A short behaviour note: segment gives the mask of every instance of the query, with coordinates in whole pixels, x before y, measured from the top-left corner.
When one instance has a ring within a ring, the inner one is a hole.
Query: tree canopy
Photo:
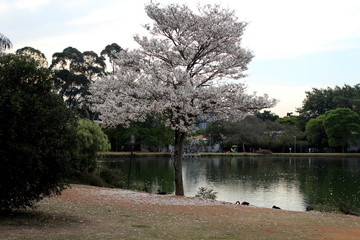
[[[301,116],[305,117],[307,121],[311,118],[315,118],[320,115],[325,114],[326,111],[333,110],[337,108],[348,108],[360,114],[360,83],[353,86],[345,85],[342,87],[337,86],[334,88],[319,89],[315,88],[311,91],[306,91],[306,97],[303,102],[303,106],[298,110]]]
[[[97,157],[99,152],[103,152],[108,150],[110,146],[108,142],[108,138],[102,131],[100,127],[87,119],[79,119],[76,128],[76,137],[78,149],[78,155],[73,159],[72,163],[73,167],[72,168],[75,174],[92,173],[96,170],[97,164]]]
[[[273,113],[271,113],[271,111],[264,110],[262,113],[260,112],[255,113],[255,116],[260,119],[264,121],[273,121],[273,122],[277,120],[278,118],[279,120],[279,116]]]
[[[0,34],[0,57],[6,49],[9,49],[13,47],[11,46],[13,46],[11,41],[6,36],[1,33]]]
[[[359,137],[360,131],[360,116],[355,112],[349,109],[345,108],[336,108],[338,109],[327,111],[325,115],[323,124],[328,138],[329,146],[334,147],[341,147],[344,153],[344,148],[349,141],[355,141]]]
[[[48,68],[48,62],[45,55],[40,51],[31,47],[24,47],[20,49],[19,48],[16,52],[16,55],[21,56],[32,58],[37,64],[40,67],[44,68]]]
[[[111,65],[112,71],[113,74],[115,71],[114,58],[116,58],[116,54],[123,50],[122,49],[118,44],[114,43],[108,45],[101,51],[100,55],[105,58],[106,57],[108,58]]]
[[[88,89],[91,82],[105,74],[105,64],[104,60],[92,51],[86,51],[82,53],[75,48],[69,47],[60,52],[54,53],[52,63],[49,68],[52,73],[52,79],[53,79],[55,88],[58,94],[63,98],[67,105],[69,107],[76,111],[80,116],[90,118],[92,114],[88,107],[87,97],[89,93]]]
[[[195,13],[186,5],[173,4],[162,7],[158,4],[151,2],[145,8],[147,15],[153,20],[153,24],[145,26],[152,37],[144,37],[136,36],[135,40],[141,48],[130,51],[121,51],[114,60],[118,70],[115,74],[95,82],[91,88],[94,111],[100,112],[100,123],[106,126],[115,126],[119,124],[127,124],[133,119],[144,120],[149,113],[160,113],[166,120],[166,124],[175,130],[175,175],[176,195],[184,195],[182,183],[181,166],[184,140],[187,132],[194,130],[194,126],[199,123],[199,117],[207,115],[206,121],[214,121],[222,119],[240,120],[250,112],[254,112],[275,105],[276,101],[265,96],[247,95],[244,84],[228,83],[220,80],[244,78],[247,65],[253,57],[253,53],[241,46],[241,39],[246,26],[246,22],[239,22],[234,12],[216,5],[210,5],[200,6]]]
[[[324,114],[312,119],[311,119],[306,123],[305,134],[307,136],[307,140],[314,146],[321,147],[327,146],[328,144],[327,136],[325,131],[324,124],[324,119],[325,115]]]

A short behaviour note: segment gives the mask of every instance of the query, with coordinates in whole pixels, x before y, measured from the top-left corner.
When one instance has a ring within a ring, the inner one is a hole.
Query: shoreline
[[[218,156],[251,157],[356,157],[360,158],[360,153],[274,153],[270,154],[248,153],[216,153],[202,152],[197,153],[201,156]],[[169,152],[141,152],[137,151],[132,154],[135,156],[171,156],[173,155]],[[104,152],[100,154],[102,154],[105,156],[113,157],[114,156],[131,156],[131,152]]]

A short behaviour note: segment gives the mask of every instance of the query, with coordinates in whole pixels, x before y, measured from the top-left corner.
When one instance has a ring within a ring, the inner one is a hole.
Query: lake
[[[254,206],[270,208],[275,205],[287,210],[305,211],[307,206],[321,204],[333,205],[340,200],[348,203],[355,207],[357,213],[360,214],[360,159],[356,158],[314,157],[265,157],[259,156],[251,157],[226,157],[213,156],[209,157],[183,159],[183,177],[185,196],[194,197],[200,187],[209,187],[218,192],[217,200],[234,203],[238,201],[246,201]],[[170,157],[158,156],[137,156],[132,160],[131,183],[151,193],[155,193],[158,189],[170,193],[174,193],[174,178],[173,161]],[[100,165],[120,169],[127,175],[129,167],[130,157],[112,157],[106,158]]]

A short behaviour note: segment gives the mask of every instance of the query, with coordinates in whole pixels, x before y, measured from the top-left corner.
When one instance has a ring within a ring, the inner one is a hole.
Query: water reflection
[[[199,187],[203,186],[212,187],[218,194],[218,200],[230,202],[247,201],[252,205],[271,208],[275,204],[283,209],[304,211],[307,205],[324,204],[333,204],[340,200],[349,202],[360,211],[360,160],[355,158],[336,159],[332,158],[314,158],[297,157],[293,158],[265,157],[204,157],[200,159],[185,159],[183,163],[183,179],[186,196],[194,196],[197,192]],[[149,192],[154,193],[159,189],[168,192],[174,192],[174,175],[172,161],[169,157],[136,157],[132,166],[132,182],[146,186]],[[102,163],[110,167],[120,168],[127,173],[129,158],[117,158],[111,157],[109,162]]]

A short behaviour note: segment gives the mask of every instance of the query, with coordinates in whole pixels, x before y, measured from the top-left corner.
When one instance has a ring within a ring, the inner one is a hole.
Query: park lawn
[[[0,239],[143,239],[281,239],[359,239],[360,233],[360,217],[350,216],[335,213],[301,212],[278,210],[241,206],[228,203],[191,198],[186,198],[171,196],[161,196],[123,190],[77,185],[73,185],[71,189],[65,190],[61,196],[46,198],[38,204],[37,209],[16,213],[11,216],[0,216]]]

